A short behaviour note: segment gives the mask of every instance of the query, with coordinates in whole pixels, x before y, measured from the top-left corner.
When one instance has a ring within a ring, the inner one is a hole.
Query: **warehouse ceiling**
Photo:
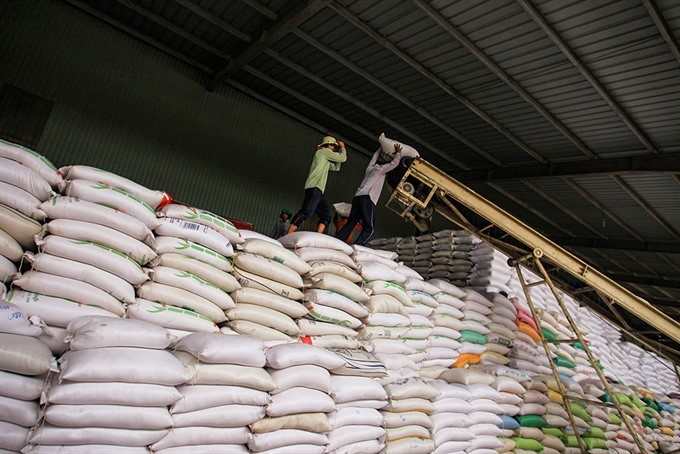
[[[207,74],[206,91],[226,83],[316,128],[343,138],[353,148],[368,153],[376,149],[380,133],[415,147],[422,157],[597,268],[678,321],[680,313],[680,5],[676,0],[393,0],[371,1],[349,0],[65,0],[70,4]],[[680,346],[624,312],[630,328],[677,351]],[[607,311],[594,293],[574,282],[566,284]]]

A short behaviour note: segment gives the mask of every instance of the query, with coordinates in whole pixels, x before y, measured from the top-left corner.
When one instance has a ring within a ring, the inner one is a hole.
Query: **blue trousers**
[[[291,221],[291,225],[295,225],[298,227],[315,212],[320,218],[320,223],[327,225],[331,222],[333,211],[326,201],[321,190],[318,188],[307,188],[305,191],[305,195],[301,209],[295,214]]]
[[[375,220],[375,205],[368,195],[361,195],[353,198],[350,214],[347,222],[336,235],[336,238],[346,242],[349,236],[360,220],[362,223],[362,230],[354,244],[364,245],[369,241],[374,232]]]

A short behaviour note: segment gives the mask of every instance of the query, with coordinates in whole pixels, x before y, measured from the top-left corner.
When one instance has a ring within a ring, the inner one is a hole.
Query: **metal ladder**
[[[623,410],[621,403],[617,399],[603,373],[597,365],[596,360],[554,285],[541,261],[542,253],[540,249],[535,249],[532,253],[519,258],[509,260],[509,265],[515,268],[533,318],[538,328],[538,334],[549,361],[553,376],[556,382],[563,400],[563,405],[568,415],[574,431],[574,435],[581,451],[585,453],[587,449],[580,433],[570,406],[570,401],[579,404],[585,403],[607,408],[611,408],[611,404],[573,397],[568,395],[558,373],[549,344],[554,343],[580,343],[588,358],[589,364],[594,368],[616,408],[641,453],[647,453],[627,414]],[[546,339],[541,328],[541,320],[530,293],[531,288],[540,285],[548,285],[569,325],[574,338],[563,340],[551,341]],[[533,262],[534,267],[539,270],[541,280],[531,283],[527,283],[522,272],[522,263]]]

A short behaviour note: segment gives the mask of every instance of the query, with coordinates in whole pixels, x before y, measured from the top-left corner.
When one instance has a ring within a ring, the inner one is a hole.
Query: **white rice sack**
[[[387,375],[385,366],[373,355],[363,350],[339,349],[329,349],[329,351],[341,358],[345,364],[341,367],[332,370],[335,375],[347,375],[380,378]],[[381,406],[371,408],[382,408]],[[362,406],[360,405],[352,405],[355,406]]]
[[[234,308],[225,312],[230,321],[249,321],[276,330],[289,336],[298,336],[300,332],[298,326],[292,318],[281,312],[261,306],[249,304],[240,303]]]
[[[242,288],[249,287],[270,292],[295,300],[299,300],[303,298],[303,294],[301,290],[263,276],[240,269],[234,269],[234,275]]]
[[[427,454],[433,452],[435,448],[435,444],[432,440],[413,437],[410,437],[392,441],[387,443],[383,452],[386,454]]]
[[[312,289],[307,289],[305,292],[304,301],[309,302],[316,303],[342,310],[355,317],[360,318],[364,317],[368,315],[368,311],[365,307],[338,293],[330,290]]]
[[[10,159],[0,158],[0,181],[16,186],[29,193],[39,200],[44,201],[50,198],[54,193],[49,183],[32,169]]]
[[[164,206],[158,215],[182,220],[189,221],[203,225],[215,230],[228,239],[230,243],[235,245],[243,243],[244,239],[238,229],[228,220],[209,211],[176,203],[172,203]]]
[[[0,181],[0,203],[19,212],[32,219],[40,221],[44,221],[46,217],[46,213],[40,208],[41,201],[28,192],[27,192],[16,186]]]
[[[137,292],[140,298],[189,309],[205,316],[217,323],[223,322],[227,319],[223,310],[210,301],[200,296],[180,288],[174,287],[156,282],[146,282],[138,288]]]
[[[0,433],[2,433],[2,437],[0,437],[0,449],[10,452],[18,452],[26,446],[29,431],[29,427],[25,427],[5,421],[0,420]]]
[[[409,307],[413,306],[412,301],[405,290],[400,285],[382,280],[378,280],[367,283],[366,288],[370,295],[376,295],[386,294],[392,296],[401,302],[405,307]]]
[[[284,429],[296,429],[316,433],[325,433],[329,432],[333,429],[329,422],[325,413],[305,413],[303,414],[294,414],[280,417],[266,418],[249,425],[251,430],[255,434],[264,433],[268,433]]]
[[[87,304],[99,307],[121,317],[125,312],[124,306],[112,296],[104,291],[90,284],[76,280],[53,275],[36,271],[27,271],[12,283],[27,292],[33,292],[75,301],[81,304]]]
[[[269,373],[276,384],[277,388],[272,394],[282,392],[295,387],[300,387],[318,390],[330,395],[332,387],[331,376],[328,370],[322,367],[308,364],[306,365],[292,366],[281,369],[268,369]]]
[[[404,338],[406,334],[410,331],[410,327],[386,327],[377,325],[373,326],[368,325],[358,330],[358,338],[363,340],[380,339],[399,339]]]
[[[117,276],[134,285],[138,285],[149,279],[140,266],[136,261],[120,252],[102,245],[86,241],[72,240],[54,235],[49,235],[41,240],[37,241],[40,251],[52,255],[88,264],[94,266]]]
[[[401,340],[391,339],[372,339],[363,343],[364,348],[368,351],[372,353],[403,354],[415,354],[417,350]],[[424,342],[427,343],[426,339]]]
[[[0,230],[0,256],[5,258],[12,262],[19,262],[23,253],[23,249],[21,245],[13,238],[9,234],[2,230]]]
[[[354,338],[358,336],[357,332],[351,328],[335,324],[304,318],[302,319],[298,319],[296,322],[303,335],[310,336],[340,335]]]
[[[197,331],[214,332],[219,331],[219,329],[213,320],[208,317],[187,309],[150,301],[138,297],[135,302],[127,307],[127,317],[152,323],[163,327],[167,329],[171,329],[195,332]]]
[[[399,144],[401,147],[401,157],[410,157],[415,159],[420,157],[419,153],[412,147],[392,139],[387,138],[382,132],[378,139],[381,146],[382,152],[391,155],[395,154],[395,145]]]
[[[113,313],[97,307],[79,304],[62,298],[58,298],[20,290],[15,288],[10,291],[5,299],[23,310],[29,318],[33,316],[39,317],[43,322],[51,327],[58,327],[65,328],[71,320],[77,317],[85,315],[98,315],[110,317],[118,317]]]
[[[259,367],[244,366],[228,364],[219,364],[203,363],[189,353],[183,352],[174,352],[173,354],[185,367],[191,371],[191,380],[186,382],[190,384],[207,385],[218,385],[239,386],[257,389],[263,391],[272,391],[276,389],[276,385],[267,371]]]
[[[326,336],[304,336],[300,341],[322,348],[333,348],[356,349],[361,348],[362,346],[361,342],[355,338],[342,335],[328,335]]]
[[[0,333],[0,370],[11,372],[19,374],[33,376],[43,374],[49,371],[58,371],[57,364],[48,347],[38,340],[32,337],[5,333]]]
[[[157,265],[165,266],[187,272],[196,276],[212,284],[226,292],[233,292],[241,288],[236,279],[229,273],[232,269],[230,262],[223,263],[228,269],[218,268],[205,262],[200,260],[200,256],[195,256],[185,255],[178,253],[164,253],[158,257]]]
[[[331,380],[332,388],[330,393],[336,403],[343,403],[361,400],[387,400],[387,394],[384,388],[377,382],[370,377],[332,375]]]
[[[227,405],[219,406],[188,412],[174,414],[172,420],[174,428],[185,427],[218,427],[222,428],[241,427],[257,422],[265,416],[265,410],[263,406],[230,404],[232,405]]]
[[[166,407],[149,407],[114,405],[68,405],[54,404],[47,407],[44,416],[45,421],[49,424],[60,427],[70,427],[77,431],[84,427],[99,427],[144,430],[165,429],[173,426],[173,420]]]
[[[127,213],[143,222],[148,228],[153,230],[160,224],[153,208],[146,203],[126,191],[103,184],[88,180],[73,180],[66,183],[63,193],[68,196],[80,198],[92,202],[112,207],[120,211]]]
[[[308,316],[316,320],[340,325],[355,329],[362,326],[362,321],[346,312],[336,308],[308,301],[304,304],[308,311]]]
[[[45,379],[41,377],[31,377],[0,370],[0,381],[3,385],[0,388],[0,396],[3,396],[28,401],[35,400],[39,398],[45,386]]]
[[[411,322],[410,318],[399,314],[393,313],[370,313],[364,320],[367,325],[381,326],[388,327],[411,327]]]
[[[154,229],[155,235],[174,237],[189,241],[205,247],[226,257],[230,257],[234,255],[233,247],[229,240],[216,231],[204,225],[197,223],[174,218],[162,218],[158,220],[159,225]]]
[[[301,288],[303,284],[302,278],[297,272],[286,266],[262,256],[243,252],[240,252],[234,255],[233,260],[234,267],[240,270],[244,270],[284,284],[294,288]]]
[[[254,434],[248,443],[249,449],[253,452],[266,452],[272,454],[290,452],[288,453],[303,452],[313,454],[320,454],[325,452],[328,439],[326,435],[295,429],[282,429],[274,432]]]
[[[39,405],[37,401],[28,401],[2,396],[0,396],[0,420],[26,427],[31,427],[35,425],[38,419],[39,413]]]
[[[47,181],[51,186],[56,187],[63,181],[62,175],[58,171],[56,167],[44,156],[34,151],[16,144],[0,140],[0,157],[10,159],[19,163],[31,169]]]
[[[476,383],[490,385],[495,381],[494,377],[488,374],[470,369],[453,368],[441,374],[440,378],[450,383],[457,383],[466,385],[470,385]]]
[[[27,314],[19,307],[13,304],[4,301],[0,301],[0,333],[16,334],[25,336],[36,337],[42,334],[41,328],[32,323]]]
[[[248,253],[262,256],[274,261],[282,264],[296,271],[299,275],[303,276],[311,271],[311,266],[293,252],[285,248],[279,244],[275,244],[271,242],[257,238],[248,238],[236,247],[237,249]]]
[[[274,369],[280,369],[292,366],[308,364],[316,365],[331,370],[339,368],[345,365],[345,361],[332,352],[320,348],[305,344],[283,344],[271,347],[265,352],[268,366]]]
[[[239,445],[244,445],[251,439],[251,433],[247,427],[231,428],[191,427],[184,427],[169,431],[166,436],[151,446],[152,452],[159,452],[170,448],[186,446]],[[192,452],[197,452],[197,447]]]
[[[268,404],[271,400],[267,392],[251,388],[239,386],[217,385],[184,385],[176,388],[181,396],[170,408],[170,414],[177,414],[196,411],[210,408],[231,405],[264,406]]]
[[[369,282],[378,280],[392,282],[399,284],[406,282],[406,278],[404,275],[393,269],[380,263],[374,262],[363,262],[358,265],[358,271],[364,280]]]
[[[231,294],[233,301],[239,304],[248,304],[260,306],[281,312],[294,319],[306,315],[308,311],[303,304],[285,297],[253,288],[247,287],[239,290]]]
[[[155,454],[194,454],[198,452],[200,453],[221,454],[249,454],[248,448],[244,445],[236,444],[197,444],[199,445],[177,446],[154,451]]]
[[[68,333],[67,340],[72,351],[88,349],[111,347],[135,347],[161,350],[167,348],[177,340],[175,336],[171,335],[167,330],[157,325],[139,320],[123,319],[113,319],[109,317],[93,316],[84,316],[73,320],[69,323],[66,329]]]
[[[303,260],[307,263],[321,261],[330,261],[342,264],[355,270],[358,264],[348,255],[343,252],[327,248],[313,247],[303,247],[295,250],[295,253]]]
[[[390,399],[404,399],[416,397],[431,400],[437,397],[440,393],[438,390],[419,378],[413,378],[386,385],[385,389]]]
[[[47,232],[70,239],[87,241],[103,245],[121,252],[126,255],[132,258],[141,265],[144,265],[156,258],[156,252],[146,244],[119,231],[108,227],[88,222],[66,219],[55,219],[46,224],[45,228]]]
[[[164,266],[158,266],[149,270],[149,275],[152,281],[172,287],[179,288],[188,292],[199,296],[209,301],[222,310],[227,310],[235,307],[235,304],[229,294],[211,283],[199,277],[188,272]]]
[[[360,287],[348,280],[342,277],[327,273],[322,273],[308,279],[312,287],[319,289],[330,290],[345,296],[351,300],[361,303],[365,303],[369,301],[369,297],[367,293],[363,291]]]
[[[176,350],[189,353],[201,361],[207,363],[223,363],[257,367],[264,367],[266,361],[264,351],[264,343],[259,339],[253,337],[243,336],[225,335],[221,333],[207,333],[193,333],[182,339],[178,342],[175,348]]]
[[[130,383],[148,383],[174,386],[189,381],[191,376],[182,363],[169,352],[162,350],[123,347],[125,348],[104,348],[66,352],[59,361],[62,369],[60,378],[64,380],[79,381],[108,382],[115,381]]]
[[[295,387],[273,395],[271,403],[267,405],[266,410],[267,415],[273,417],[285,416],[293,414],[322,412],[320,413],[326,413],[335,411],[336,409],[334,400],[326,393],[314,389],[299,387]]]
[[[47,401],[51,404],[61,404],[73,406],[78,405],[105,405],[149,407],[163,407],[174,404],[182,397],[175,387],[155,384],[111,382],[71,382],[63,380],[59,384],[55,381],[47,392]]]
[[[253,336],[261,339],[267,342],[296,342],[298,338],[286,334],[281,331],[272,328],[249,320],[241,319],[236,320],[232,320],[227,323],[228,327],[239,334]]]
[[[396,428],[406,426],[412,426],[414,425],[423,427],[428,429],[432,429],[433,425],[429,415],[425,413],[416,411],[409,412],[397,413],[387,412],[383,412],[385,428]],[[426,438],[430,438],[429,432]]]
[[[129,236],[137,240],[145,242],[150,245],[153,245],[153,235],[151,231],[142,221],[131,215],[107,206],[73,197],[56,196],[41,204],[40,209],[44,211],[50,219],[68,219],[91,223],[111,228]]]
[[[42,228],[41,223],[7,206],[0,204],[0,229],[7,233],[19,243],[25,250],[33,250],[35,247],[35,235],[41,234]]]
[[[314,232],[293,232],[278,239],[279,242],[285,247],[289,249],[298,249],[304,247],[310,247],[325,248],[343,252],[347,255],[352,255],[353,251],[352,247],[346,244],[346,243],[331,236]]]
[[[415,425],[403,425],[399,427],[387,428],[386,431],[386,439],[388,443],[403,439],[409,438],[430,439],[430,432],[427,427],[413,424]],[[412,412],[404,412],[407,413],[414,413]]]
[[[370,297],[370,301],[363,306],[371,313],[394,313],[409,317],[410,314],[401,302],[391,295],[385,294],[375,294]]]
[[[117,300],[123,303],[130,303],[134,301],[135,295],[135,290],[133,286],[121,278],[109,272],[88,264],[75,261],[44,253],[33,254],[27,251],[24,256],[28,263],[30,263],[33,270],[52,275],[70,279],[89,284],[107,293]]]
[[[339,408],[336,412],[329,414],[329,420],[334,430],[346,426],[355,426],[359,425],[364,426],[374,426],[379,427],[383,426],[384,420],[383,415],[377,410],[372,408],[350,407],[343,408]]]
[[[428,294],[433,297],[438,294],[442,292],[440,288],[426,281],[418,279],[409,278],[404,284],[403,287],[407,290],[417,290]]]
[[[361,453],[376,452],[380,452],[381,443],[377,440],[385,435],[386,431],[382,427],[353,425],[351,426],[345,426],[334,430],[328,434],[329,446],[327,448],[333,452],[356,452]],[[371,441],[372,444],[357,446],[352,450],[349,446]],[[366,449],[368,448],[379,449],[376,451],[370,451]]]

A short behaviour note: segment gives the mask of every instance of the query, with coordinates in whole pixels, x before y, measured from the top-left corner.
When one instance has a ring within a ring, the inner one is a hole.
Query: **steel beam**
[[[644,5],[657,28],[669,47],[677,62],[680,63],[680,46],[673,32],[664,17],[663,14],[654,0],[642,0]]]
[[[397,46],[388,39],[364,23],[345,8],[336,3],[330,5],[335,11],[351,23],[366,33],[384,47],[392,52],[415,70],[433,82],[446,93],[455,99],[510,140],[521,149],[539,162],[545,163],[548,161],[517,137],[510,131],[495,120],[481,109],[444,81],[434,74],[420,63]]]
[[[532,19],[571,62],[598,93],[602,98],[621,119],[624,123],[649,152],[657,153],[658,151],[641,129],[614,98],[599,80],[588,68],[560,35],[535,7],[529,0],[516,0],[520,5]]]
[[[592,160],[585,160],[513,167],[502,167],[450,173],[453,177],[468,183],[484,182],[500,180],[516,180],[530,178],[534,179],[539,178],[589,176],[651,172],[669,174],[675,174],[680,173],[680,153],[659,153],[652,155],[648,154],[633,156]]]
[[[587,156],[595,159],[597,157],[588,146],[534,98],[487,55],[459,30],[445,17],[425,0],[411,0],[425,15],[429,17],[455,39],[476,58],[483,64],[497,77],[507,85],[514,91],[526,102],[531,106]]]
[[[249,35],[242,32],[221,18],[213,14],[199,6],[191,0],[173,0],[177,3],[202,18],[212,23],[228,33],[244,42],[249,43],[252,41]]]
[[[597,238],[558,236],[551,235],[551,239],[560,245],[574,247],[581,247],[595,249],[608,249],[634,251],[680,254],[680,243],[674,242],[658,242],[639,240],[611,239]]]
[[[609,278],[530,227],[462,184],[422,159],[418,159],[409,167],[408,176],[418,179],[429,186],[435,187],[487,220],[491,222],[533,250],[540,251],[540,255],[592,288],[612,299],[615,303],[680,344],[680,324],[644,300]]]
[[[222,81],[230,78],[265,50],[271,47],[282,38],[314,15],[329,4],[330,0],[306,0],[288,14],[282,17],[268,30],[263,31],[259,39],[253,43],[242,52],[227,63],[227,65],[217,71],[208,84],[208,90],[212,90]]]

